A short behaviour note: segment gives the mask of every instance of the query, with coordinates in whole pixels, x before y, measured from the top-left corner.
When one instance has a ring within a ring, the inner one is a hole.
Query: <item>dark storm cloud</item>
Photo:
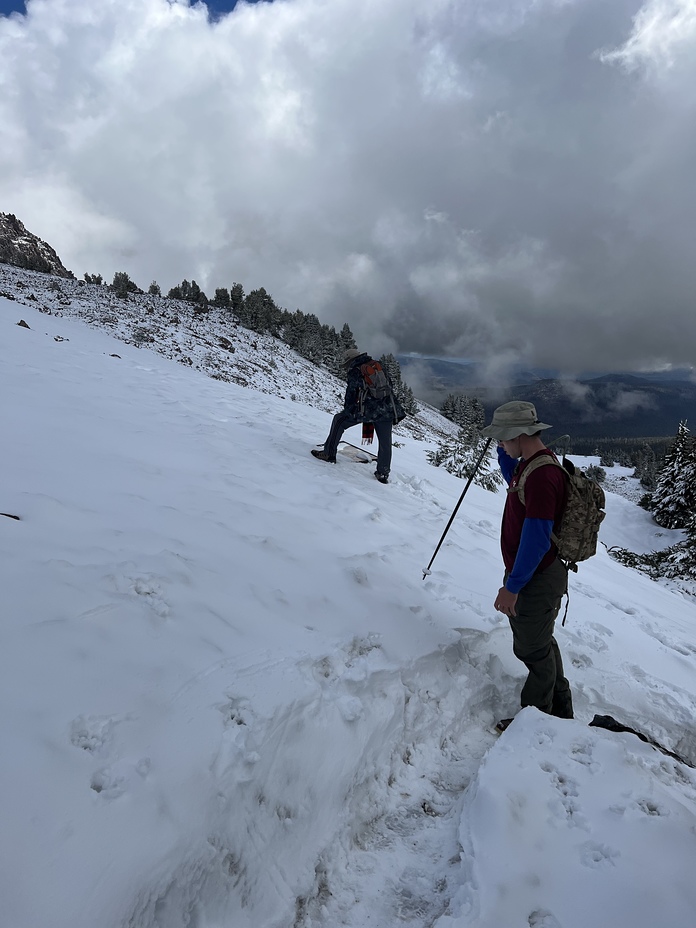
[[[481,0],[277,0],[272,4],[241,4],[213,23],[203,7],[164,0],[54,0],[49,4],[29,1],[27,18],[0,21],[0,209],[14,211],[34,231],[48,239],[76,273],[125,269],[145,287],[154,276],[164,287],[193,276],[209,292],[238,280],[248,289],[264,285],[282,306],[316,312],[324,322],[349,324],[370,349],[481,357],[496,371],[517,360],[572,370],[639,366],[660,361],[692,364],[696,338],[694,237],[696,138],[696,0]]]

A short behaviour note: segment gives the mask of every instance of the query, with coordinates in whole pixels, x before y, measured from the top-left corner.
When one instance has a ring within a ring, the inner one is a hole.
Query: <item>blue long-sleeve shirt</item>
[[[518,593],[531,579],[545,555],[549,550],[552,543],[551,536],[554,525],[554,520],[531,517],[525,517],[522,527],[518,548],[514,563],[505,582],[505,587],[512,593]],[[507,454],[502,447],[498,445],[498,459],[502,474],[508,485],[512,482],[518,461]]]

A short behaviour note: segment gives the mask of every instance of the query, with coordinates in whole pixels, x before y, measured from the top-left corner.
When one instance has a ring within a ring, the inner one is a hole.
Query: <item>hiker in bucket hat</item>
[[[312,448],[311,454],[322,461],[335,463],[338,445],[345,430],[359,423],[363,425],[363,444],[370,444],[376,431],[378,442],[378,449],[375,476],[380,483],[388,484],[392,453],[392,427],[405,417],[405,412],[393,392],[393,387],[385,370],[365,352],[353,348],[344,350],[343,365],[347,372],[347,384],[343,410],[334,415],[328,436],[321,450]],[[380,370],[382,387],[378,396],[370,395],[364,373],[367,364],[373,374],[375,366]]]
[[[498,441],[499,464],[508,487],[501,528],[501,548],[505,568],[504,581],[495,599],[494,608],[508,618],[512,630],[514,655],[527,666],[528,675],[521,692],[521,707],[532,705],[547,713],[563,718],[573,718],[572,694],[565,675],[560,651],[554,635],[554,625],[567,584],[567,569],[559,557],[551,537],[553,530],[557,532],[566,501],[567,483],[560,467],[535,465],[525,478],[523,499],[520,498],[520,478],[532,461],[543,456],[553,456],[540,437],[542,432],[552,426],[539,421],[535,407],[531,402],[511,401],[494,410],[491,424],[482,430],[482,434]],[[513,719],[502,719],[497,726],[502,732]]]

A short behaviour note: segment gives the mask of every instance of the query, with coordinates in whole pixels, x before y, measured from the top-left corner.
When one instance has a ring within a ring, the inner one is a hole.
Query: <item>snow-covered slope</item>
[[[318,462],[307,452],[331,421],[329,412],[290,398],[299,391],[289,379],[281,397],[212,378],[160,355],[114,339],[102,329],[0,297],[0,433],[3,439],[3,476],[0,515],[0,745],[0,921],[9,928],[302,928],[429,926],[440,928],[691,927],[696,906],[696,777],[694,770],[628,735],[611,734],[586,725],[596,713],[610,713],[696,761],[696,609],[692,601],[613,562],[603,549],[572,578],[568,624],[557,631],[575,696],[577,720],[563,722],[526,709],[498,741],[492,731],[495,719],[515,712],[524,670],[511,654],[510,633],[492,607],[501,572],[497,530],[504,497],[472,487],[426,582],[421,575],[461,490],[461,481],[425,462],[426,443],[405,432],[395,450],[391,484],[379,485],[368,467],[342,458],[335,467]],[[628,544],[651,531],[647,513],[610,493],[606,529],[614,543]]]
[[[197,310],[189,303],[147,294],[130,294],[127,300],[120,299],[108,287],[71,279],[65,280],[0,264],[0,296],[37,309],[43,314],[60,318],[72,316],[104,329],[116,338],[145,350],[151,350],[219,380],[245,386],[261,392],[294,400],[321,410],[335,412],[342,406],[346,383],[301,357],[277,338],[252,332],[240,325],[229,311],[211,306],[205,313]],[[456,435],[456,427],[426,403],[420,402],[418,414],[407,418],[397,428],[395,434],[409,433],[426,441]],[[323,442],[325,433],[316,438]]]

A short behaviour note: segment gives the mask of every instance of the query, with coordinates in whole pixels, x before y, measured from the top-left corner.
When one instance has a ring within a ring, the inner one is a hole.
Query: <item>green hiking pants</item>
[[[533,577],[519,593],[516,605],[516,616],[509,617],[513,638],[513,651],[516,657],[525,664],[529,672],[521,693],[521,707],[534,706],[543,711],[562,718],[573,718],[572,697],[569,682],[565,677],[560,651],[554,636],[554,624],[560,608],[562,598],[567,589],[567,570],[560,560],[556,559],[548,568]]]

